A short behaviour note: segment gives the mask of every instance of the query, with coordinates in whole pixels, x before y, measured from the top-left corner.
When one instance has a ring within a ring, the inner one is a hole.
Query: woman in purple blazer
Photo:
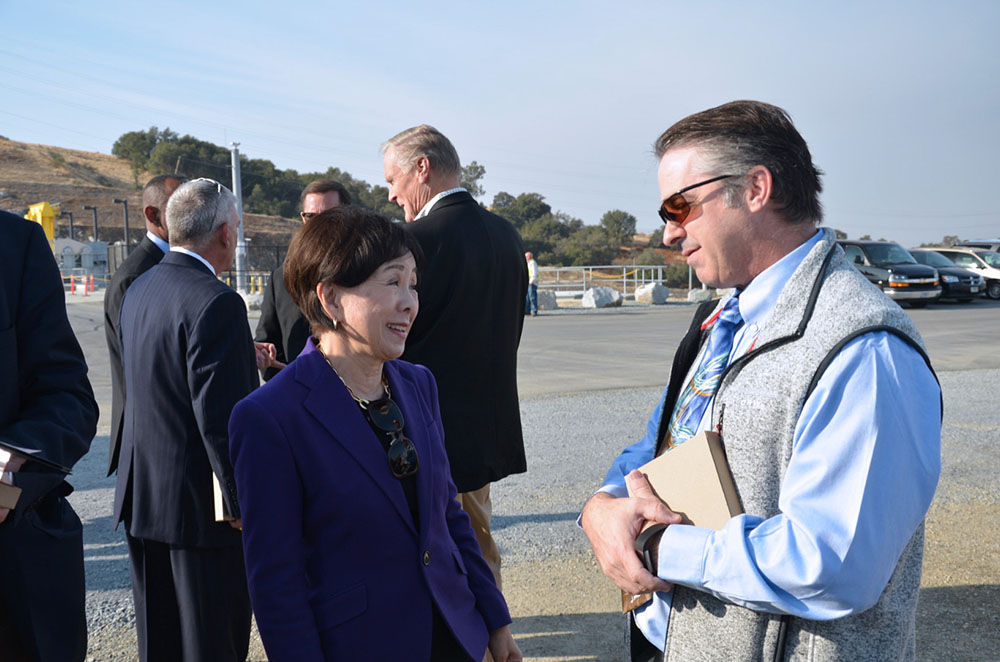
[[[271,662],[325,660],[481,660],[488,645],[496,662],[521,661],[521,654],[508,628],[512,619],[482,555],[466,514],[459,507],[446,456],[435,381],[428,369],[398,360],[418,309],[416,286],[421,256],[419,245],[397,225],[362,208],[340,207],[323,212],[306,223],[291,242],[283,273],[290,293],[311,323],[313,334],[301,356],[235,407],[230,422],[230,444],[243,520],[243,537],[250,592],[260,634]]]

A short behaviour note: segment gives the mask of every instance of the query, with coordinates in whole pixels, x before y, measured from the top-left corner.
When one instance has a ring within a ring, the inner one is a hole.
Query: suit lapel
[[[421,523],[421,537],[428,528],[426,524],[431,521],[430,509],[433,501],[432,466],[437,459],[433,456],[429,435],[431,422],[426,420],[419,387],[411,377],[400,371],[396,362],[392,361],[385,364],[385,371],[390,383],[394,400],[402,411],[405,425],[405,434],[413,443],[417,451],[420,468],[416,476],[418,511]]]
[[[366,419],[342,382],[331,369],[310,339],[296,364],[296,380],[309,389],[304,401],[304,407],[354,459],[383,493],[412,531],[417,533],[407,505],[405,495],[399,482],[391,473],[385,453]]]

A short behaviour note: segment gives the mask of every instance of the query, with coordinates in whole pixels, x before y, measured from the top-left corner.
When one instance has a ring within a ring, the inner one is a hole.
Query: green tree
[[[665,284],[669,287],[687,287],[690,270],[684,262],[672,262],[664,267],[663,276]],[[700,280],[698,282],[697,276],[691,273],[692,285],[697,288],[701,286]]]
[[[223,147],[186,135],[173,141],[160,141],[150,155],[149,169],[164,173],[176,172],[190,178],[207,177],[226,184],[231,180],[230,167],[230,152]]]
[[[662,254],[653,248],[645,248],[627,259],[626,264],[649,265],[662,265],[667,264],[666,260]]]
[[[176,140],[177,134],[168,128],[161,132],[154,126],[146,131],[133,131],[122,134],[114,144],[111,151],[113,155],[128,161],[133,179],[133,184],[136,189],[140,188],[139,176],[148,169],[150,157],[158,143]]]
[[[600,224],[611,240],[619,245],[631,243],[631,239],[635,232],[636,224],[637,220],[634,216],[624,211],[615,209],[607,212],[601,218]]]
[[[835,235],[835,240],[844,240],[848,239],[848,234],[845,232],[835,228],[833,228]]]
[[[569,237],[572,231],[568,224],[561,222],[552,214],[548,214],[537,219],[528,222],[521,228],[520,232],[524,249],[534,253],[537,261],[541,263],[553,263],[557,261],[556,246],[560,240]]]
[[[511,222],[518,230],[527,223],[551,213],[551,206],[544,201],[544,196],[538,193],[522,193],[515,198],[509,194],[502,191],[495,195],[491,208],[493,212],[502,216]]]
[[[475,198],[482,196],[485,192],[483,188],[479,183],[485,174],[485,167],[474,161],[461,168],[460,185],[464,188]]]
[[[559,241],[556,247],[556,257],[558,262],[566,266],[599,265],[609,264],[617,256],[618,250],[617,246],[612,243],[604,229],[599,226],[585,226],[566,238]]]
[[[557,211],[552,214],[552,218],[567,228],[572,233],[584,227],[584,223],[581,219],[576,218],[565,212]]]

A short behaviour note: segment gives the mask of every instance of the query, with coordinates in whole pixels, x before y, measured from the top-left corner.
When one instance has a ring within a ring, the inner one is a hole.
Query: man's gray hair
[[[432,126],[424,124],[403,131],[386,141],[381,148],[383,154],[391,148],[395,150],[395,160],[397,165],[404,173],[408,173],[419,158],[426,157],[434,171],[442,175],[456,175],[461,173],[461,166],[458,154],[449,139]]]
[[[198,178],[187,182],[178,187],[168,201],[166,213],[166,221],[171,244],[182,246],[203,246],[214,232],[225,223],[236,224],[237,220],[235,195],[227,188],[214,180],[203,178]]]

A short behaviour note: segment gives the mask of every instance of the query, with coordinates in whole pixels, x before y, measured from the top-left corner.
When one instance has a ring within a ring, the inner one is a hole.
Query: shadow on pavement
[[[511,628],[525,659],[537,658],[548,660],[615,660],[623,647],[622,615],[618,613],[583,613],[578,614],[544,615],[516,618]]]
[[[973,660],[1000,659],[1000,586],[990,584],[927,588],[921,589],[918,600],[917,619],[917,659],[926,661],[951,660]]]
[[[495,515],[491,518],[490,525],[491,530],[496,531],[512,526],[523,523],[539,523],[569,521],[575,522],[580,513],[577,512],[569,512],[565,513],[546,513],[511,516],[503,516]]]

